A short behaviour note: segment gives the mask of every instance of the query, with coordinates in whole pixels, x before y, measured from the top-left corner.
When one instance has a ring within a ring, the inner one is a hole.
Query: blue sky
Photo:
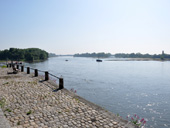
[[[32,47],[40,48],[52,53],[61,54],[69,54],[90,52],[100,52],[121,53],[141,52],[140,53],[160,54],[164,49],[165,53],[170,53],[170,0],[0,0],[0,50],[9,49],[10,47],[23,48],[34,48]]]

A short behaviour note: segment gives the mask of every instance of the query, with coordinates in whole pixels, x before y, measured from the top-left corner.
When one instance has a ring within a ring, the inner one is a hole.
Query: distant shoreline
[[[162,60],[158,58],[113,58],[106,60],[109,61],[170,61],[170,59],[166,59]]]

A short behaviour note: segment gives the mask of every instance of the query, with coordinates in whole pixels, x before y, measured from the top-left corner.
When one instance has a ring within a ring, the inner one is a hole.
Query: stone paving
[[[12,128],[134,128],[136,127],[126,121],[103,109],[96,105],[87,101],[73,93],[65,89],[59,90],[55,90],[56,88],[52,81],[41,81],[41,77],[33,77],[33,74],[29,75],[25,73],[11,74],[7,74],[7,72],[12,71],[10,68],[0,68],[0,101],[4,100],[5,101],[4,105],[2,109],[6,118],[9,122]]]
[[[11,128],[8,121],[7,120],[4,115],[1,108],[0,109],[0,128]]]

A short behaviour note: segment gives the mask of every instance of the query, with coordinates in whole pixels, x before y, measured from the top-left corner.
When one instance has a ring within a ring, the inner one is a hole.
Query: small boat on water
[[[96,59],[96,62],[102,62],[102,60],[100,59]]]

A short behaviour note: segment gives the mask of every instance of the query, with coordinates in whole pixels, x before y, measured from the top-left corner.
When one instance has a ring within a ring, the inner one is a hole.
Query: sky
[[[113,53],[111,54],[120,53],[138,53],[161,54],[163,49],[168,54],[170,54],[170,0],[0,0],[0,50],[8,49],[12,47],[17,48],[39,48],[51,53],[62,54],[67,54],[100,52]]]

